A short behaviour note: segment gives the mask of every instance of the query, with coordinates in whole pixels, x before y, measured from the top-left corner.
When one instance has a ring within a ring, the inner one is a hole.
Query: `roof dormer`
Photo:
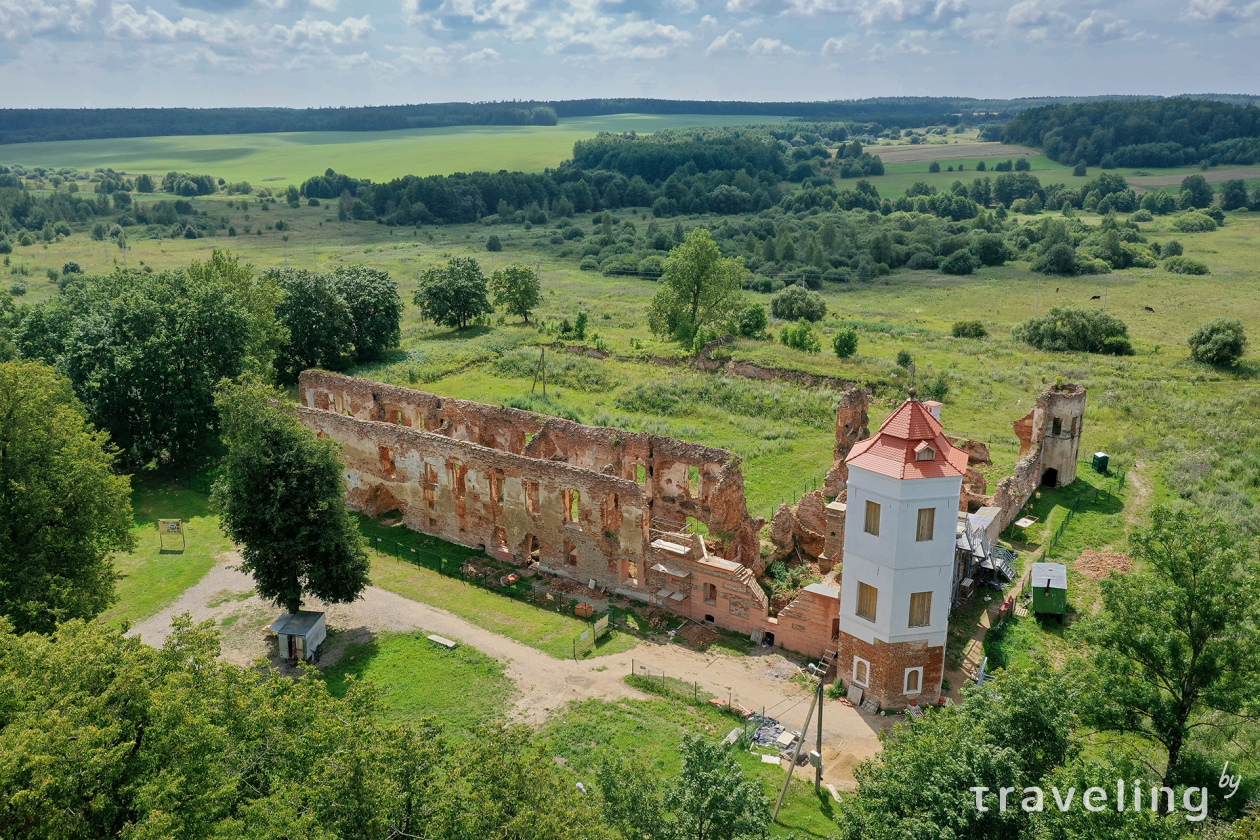
[[[919,443],[914,449],[915,461],[934,461],[936,457],[936,450],[928,443],[925,441]]]

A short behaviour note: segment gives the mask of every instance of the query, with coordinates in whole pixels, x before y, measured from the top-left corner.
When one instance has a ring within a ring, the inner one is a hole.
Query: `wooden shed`
[[[1036,613],[1063,616],[1067,609],[1067,570],[1063,563],[1033,563],[1030,579],[1032,594],[1032,610]]]
[[[317,654],[320,646],[326,637],[325,613],[320,612],[301,610],[296,613],[283,615],[272,624],[269,629],[277,634],[277,651],[280,656],[294,661],[301,660],[312,661]]]

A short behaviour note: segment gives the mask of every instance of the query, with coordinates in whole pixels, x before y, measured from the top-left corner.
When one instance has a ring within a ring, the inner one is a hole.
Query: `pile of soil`
[[[1085,550],[1078,557],[1073,565],[1074,570],[1086,577],[1095,580],[1104,578],[1113,572],[1128,573],[1132,568],[1132,559],[1128,554],[1119,552],[1103,553],[1091,550]]]
[[[719,639],[721,635],[706,626],[687,621],[677,632],[675,641],[680,640],[691,649],[701,650]]]

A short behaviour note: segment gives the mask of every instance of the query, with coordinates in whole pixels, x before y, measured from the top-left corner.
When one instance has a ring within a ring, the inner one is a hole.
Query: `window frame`
[[[923,691],[924,669],[921,665],[905,669],[903,677],[903,695],[910,696],[920,695]],[[915,675],[917,684],[915,689],[911,690],[909,686],[911,675]]]
[[[916,542],[927,542],[934,541],[935,519],[935,507],[918,508],[916,523]],[[925,513],[927,522],[926,537],[925,535]]]
[[[865,502],[864,532],[875,537],[879,537],[882,514],[882,505],[874,500],[867,499]]]
[[[932,603],[933,591],[928,591],[911,593],[907,621],[907,626],[911,628],[931,627],[931,621]],[[925,610],[926,614],[926,621],[922,623],[915,623],[915,611],[916,599],[921,596],[926,596],[927,605]]]
[[[878,613],[878,588],[858,580],[857,597],[857,602],[855,606],[855,614],[856,616],[872,623],[876,622],[876,617]],[[871,593],[870,598],[872,608],[869,615],[862,612],[863,608],[864,594],[867,590]]]
[[[853,658],[852,675],[851,683],[865,689],[869,688],[870,682],[871,670],[869,661],[855,654]],[[859,679],[859,666],[862,666],[865,672],[864,679]]]

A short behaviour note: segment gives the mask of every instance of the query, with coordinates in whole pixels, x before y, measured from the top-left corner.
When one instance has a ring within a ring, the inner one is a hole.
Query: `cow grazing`
[[[1099,300],[1101,299],[1101,295],[1094,295],[1090,298],[1091,302],[1093,300]]]
[[[1144,310],[1153,313],[1156,311],[1150,306],[1144,306]]]

